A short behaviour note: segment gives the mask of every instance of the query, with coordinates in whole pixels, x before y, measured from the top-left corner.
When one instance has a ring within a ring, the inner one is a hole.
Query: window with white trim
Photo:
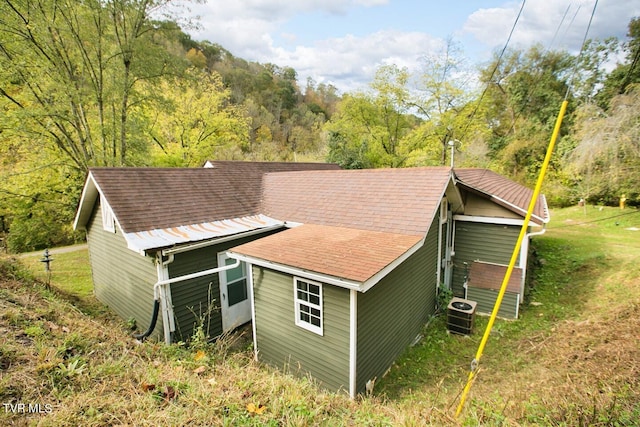
[[[100,203],[101,207],[103,230],[111,232],[115,232],[115,223],[112,210],[108,204],[105,197],[101,195]]]
[[[304,279],[294,278],[295,324],[298,326],[323,336],[322,284]]]

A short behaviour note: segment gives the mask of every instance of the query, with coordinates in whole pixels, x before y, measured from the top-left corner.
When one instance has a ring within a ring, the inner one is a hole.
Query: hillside
[[[640,255],[640,211],[599,208],[556,210],[548,234],[536,239],[538,264],[535,286],[518,322],[497,321],[464,413],[458,421],[453,416],[470,361],[480,339],[487,318],[478,318],[475,333],[469,338],[447,335],[442,317],[436,318],[425,328],[423,341],[406,352],[385,378],[377,382],[374,396],[350,400],[347,396],[323,392],[307,379],[295,379],[293,366],[287,375],[252,361],[248,333],[242,331],[211,344],[196,340],[190,347],[137,342],[130,338],[126,324],[106,312],[90,295],[57,290],[56,280],[65,280],[60,263],[53,280],[54,290],[49,290],[13,258],[0,258],[0,403],[0,425],[285,425],[635,425],[640,417],[640,349],[638,335],[640,328],[640,266],[636,263]],[[21,262],[41,269],[36,257]]]
[[[450,164],[453,155],[456,167],[486,167],[531,187],[536,179],[562,100],[569,102],[544,193],[554,206],[566,206],[581,200],[614,206],[623,196],[629,205],[640,205],[639,156],[640,67],[636,67],[640,43],[640,19],[632,18],[628,24],[629,40],[592,40],[581,55],[534,46],[526,50],[511,49],[476,67],[455,48],[450,51],[425,51],[424,65],[412,71],[398,64],[371,64],[375,76],[360,90],[343,93],[329,81],[302,81],[293,66],[241,59],[215,41],[194,41],[180,26],[186,23],[170,12],[159,19],[156,2],[83,2],[40,0],[36,8],[29,2],[0,2],[3,29],[0,35],[0,165],[0,239],[11,254],[81,242],[84,236],[70,229],[89,167],[200,167],[209,159],[263,161],[328,161],[346,168],[414,167]],[[621,62],[610,73],[599,67],[613,56]]]

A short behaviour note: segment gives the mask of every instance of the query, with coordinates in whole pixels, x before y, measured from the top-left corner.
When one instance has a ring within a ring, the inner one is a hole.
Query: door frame
[[[227,332],[251,320],[252,316],[251,307],[249,275],[247,273],[247,268],[246,263],[240,261],[240,266],[242,270],[246,288],[246,298],[243,300],[229,307],[227,270],[218,272],[219,282],[220,304],[222,328],[223,333]],[[227,260],[236,261],[227,256],[225,252],[220,252],[217,256],[219,268],[225,266]]]

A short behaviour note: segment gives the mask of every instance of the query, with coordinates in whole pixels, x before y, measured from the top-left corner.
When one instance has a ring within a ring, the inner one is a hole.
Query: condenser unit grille
[[[475,301],[468,300],[456,297],[452,299],[448,306],[447,313],[447,327],[450,332],[459,334],[468,335],[472,333],[475,317],[475,312],[477,304]]]

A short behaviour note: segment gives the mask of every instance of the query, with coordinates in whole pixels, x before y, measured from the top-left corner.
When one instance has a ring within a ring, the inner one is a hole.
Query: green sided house
[[[477,312],[487,314],[491,313],[527,211],[533,191],[487,169],[474,169],[455,169],[456,180],[463,198],[464,209],[453,214],[452,245],[453,253],[449,261],[451,265],[451,276],[445,280],[450,284],[455,296],[466,298],[477,302]],[[516,319],[525,294],[526,275],[530,237],[544,233],[544,227],[550,219],[545,197],[541,196],[533,212],[526,237],[523,241],[519,256],[511,277],[498,314],[501,318]]]
[[[231,247],[274,232],[286,226],[284,222],[260,214],[261,184],[263,174],[267,172],[318,169],[339,169],[336,165],[310,163],[210,162],[206,168],[92,168],[88,173],[74,223],[75,229],[86,229],[95,295],[124,319],[133,319],[142,332],[154,326],[149,333],[167,343],[189,339],[196,326],[202,326],[209,336],[216,336],[250,320],[251,313],[245,281],[245,266],[238,265],[226,273],[216,273],[216,269],[233,264],[224,254]],[[158,315],[154,318],[154,300],[159,302]],[[189,278],[190,274],[205,272],[211,273]]]
[[[533,191],[485,169],[452,169],[445,167],[361,170],[339,170],[333,165],[211,162],[206,169],[91,169],[74,224],[87,229],[96,296],[125,318],[135,318],[139,327],[168,343],[189,337],[195,326],[203,325],[211,337],[252,320],[255,358],[281,368],[312,375],[328,390],[345,390],[352,396],[364,391],[368,381],[382,376],[402,351],[416,339],[430,316],[435,313],[438,288],[451,288],[459,296],[478,299],[478,309],[490,305],[496,293],[493,278],[508,263]],[[515,317],[522,301],[527,249],[524,245],[511,293],[516,294],[501,317]],[[549,218],[544,197],[539,198],[530,226],[542,230]],[[151,319],[155,307],[160,313],[155,333]]]

